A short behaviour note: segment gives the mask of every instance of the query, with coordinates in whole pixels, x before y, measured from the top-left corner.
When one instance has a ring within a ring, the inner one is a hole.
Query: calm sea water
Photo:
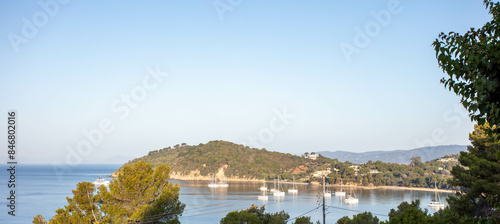
[[[217,223],[230,211],[248,208],[252,204],[260,206],[265,205],[266,212],[276,212],[284,210],[290,214],[291,218],[303,215],[311,216],[313,220],[322,220],[321,197],[319,197],[321,189],[317,186],[298,185],[299,193],[294,196],[287,194],[283,197],[278,197],[269,196],[268,201],[259,201],[257,197],[261,183],[230,183],[228,188],[211,189],[207,187],[208,182],[196,181],[174,181],[181,186],[180,200],[187,205],[180,221],[184,223]],[[0,223],[30,223],[36,214],[42,214],[47,220],[54,215],[56,209],[67,204],[66,197],[72,195],[71,191],[75,189],[78,182],[83,181],[93,182],[100,176],[109,179],[106,175],[110,174],[122,165],[81,165],[72,169],[63,175],[57,175],[52,165],[18,165],[17,178],[17,195],[16,218],[8,215],[7,201],[8,193],[6,171],[6,167],[2,166],[2,175],[0,193],[3,199],[0,217]],[[377,189],[367,190],[355,189],[355,193],[359,200],[359,205],[348,205],[343,202],[343,198],[334,196],[326,200],[327,223],[334,223],[343,216],[350,216],[365,211],[369,211],[375,214],[382,220],[387,219],[387,215],[391,208],[396,208],[402,201],[421,200],[421,207],[426,208],[428,203],[434,198],[434,193],[430,192],[403,190],[383,190]],[[440,193],[443,200],[448,194]],[[289,185],[283,185],[285,189]]]

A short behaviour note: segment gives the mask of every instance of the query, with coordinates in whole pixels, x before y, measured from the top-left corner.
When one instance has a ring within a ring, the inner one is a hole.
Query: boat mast
[[[323,174],[323,206],[322,204],[323,208],[323,224],[327,223],[325,221],[326,218],[325,213],[325,186],[326,188],[325,184],[326,186],[325,181],[325,177]]]
[[[435,182],[435,201],[438,202],[437,197],[437,189],[436,180]]]

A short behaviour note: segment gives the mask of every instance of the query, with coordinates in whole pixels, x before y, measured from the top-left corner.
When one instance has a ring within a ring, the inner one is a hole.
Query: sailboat
[[[437,186],[435,181],[435,199],[431,201],[428,205],[430,208],[435,209],[437,210],[442,209],[445,207],[443,203],[442,204],[441,199],[437,191]]]
[[[275,192],[277,190],[276,181],[276,177],[274,180],[274,186],[271,190],[270,188],[270,192]]]
[[[341,186],[340,191],[337,191],[335,192],[335,196],[345,196],[346,194],[345,190],[344,192],[343,189],[343,183],[341,178]]]
[[[101,185],[103,185],[107,187],[108,186],[110,181],[108,181],[104,179],[100,176],[97,180],[92,183],[98,187]]]
[[[266,190],[262,191],[262,194],[260,195],[258,195],[258,200],[266,201],[268,200],[267,189],[266,187]]]
[[[294,177],[293,176],[292,188],[290,189],[288,189],[288,193],[297,194],[298,192],[298,191],[295,181]]]
[[[359,202],[358,197],[357,199],[352,188],[352,182],[350,185],[350,193],[345,200],[346,203],[350,205],[353,204],[358,204]]]
[[[212,174],[211,182],[208,185],[208,187],[212,188],[223,187],[228,187],[227,180],[225,180],[221,183],[217,183],[215,176]]]
[[[265,183],[265,179],[263,179],[263,185],[258,189],[261,191],[267,191],[267,188]]]
[[[330,192],[329,183],[327,186],[324,195],[325,193],[325,197],[331,197],[332,195],[331,190]]]
[[[277,188],[275,188],[273,195],[273,196],[277,196],[282,197],[280,196],[285,196],[285,192],[281,191],[280,188],[281,190],[279,182],[279,178],[278,176],[277,184]]]

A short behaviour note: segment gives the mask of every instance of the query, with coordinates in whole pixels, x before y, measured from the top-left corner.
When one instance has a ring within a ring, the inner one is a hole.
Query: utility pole
[[[325,213],[325,175],[323,175],[323,224],[326,224],[325,219],[326,218]]]

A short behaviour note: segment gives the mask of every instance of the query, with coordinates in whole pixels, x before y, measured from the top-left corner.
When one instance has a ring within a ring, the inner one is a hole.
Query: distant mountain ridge
[[[457,154],[461,151],[467,151],[467,146],[463,145],[445,145],[441,146],[435,146],[425,147],[408,150],[379,151],[372,151],[368,152],[358,153],[343,151],[321,151],[316,153],[329,158],[336,159],[342,162],[348,161],[355,163],[364,163],[370,160],[374,162],[378,160],[389,163],[409,164],[412,157],[421,157],[423,163],[424,162],[436,159],[442,157],[446,155]]]

